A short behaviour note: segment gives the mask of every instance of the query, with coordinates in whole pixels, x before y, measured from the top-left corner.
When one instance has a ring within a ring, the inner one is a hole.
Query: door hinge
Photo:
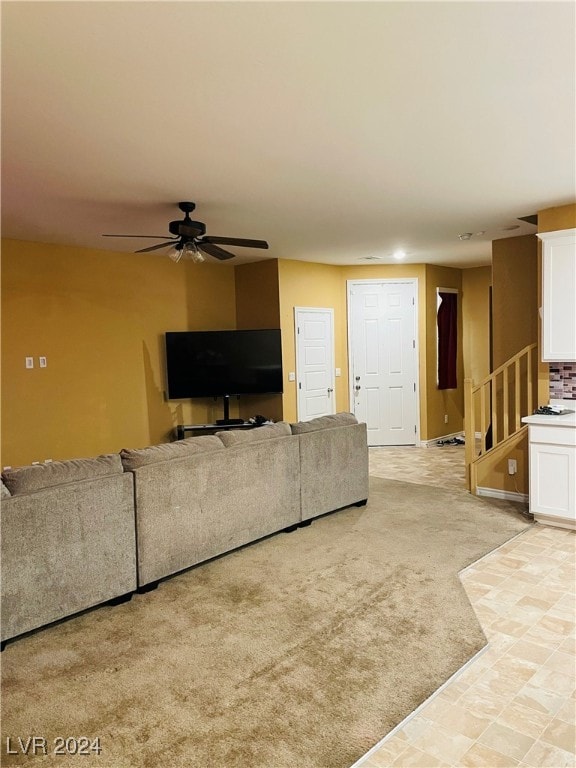
[[[297,333],[299,336],[300,332],[300,328],[298,327],[297,327]]]
[[[416,392],[416,385],[415,383],[413,384],[414,392]]]
[[[298,385],[299,390],[301,390],[301,382],[299,382]]]
[[[417,428],[416,424],[414,428],[415,434],[417,433]]]
[[[415,350],[415,339],[413,339],[413,347]]]

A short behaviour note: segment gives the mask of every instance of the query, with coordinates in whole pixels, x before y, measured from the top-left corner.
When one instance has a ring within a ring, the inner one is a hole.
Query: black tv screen
[[[165,333],[167,370],[168,398],[173,399],[230,395],[280,393],[283,389],[281,343],[281,333],[279,329],[170,332]]]

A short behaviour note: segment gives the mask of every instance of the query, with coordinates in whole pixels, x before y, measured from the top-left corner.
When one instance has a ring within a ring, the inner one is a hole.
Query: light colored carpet
[[[6,755],[6,737],[46,736],[50,748],[54,736],[84,736],[101,739],[102,755],[36,758],[41,765],[118,768],[347,768],[427,697],[486,643],[456,573],[530,525],[514,505],[478,499],[460,492],[372,477],[368,506],[347,509],[314,521],[310,527],[277,535],[167,580],[155,592],[135,596],[129,604],[96,609],[8,645],[2,656],[3,766],[29,765],[34,758]]]

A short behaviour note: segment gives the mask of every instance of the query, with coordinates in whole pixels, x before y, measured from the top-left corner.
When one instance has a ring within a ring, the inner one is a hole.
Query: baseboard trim
[[[452,433],[445,435],[437,437],[433,439],[425,441],[420,441],[420,447],[426,448],[436,446],[439,441],[449,440],[453,438],[458,437],[464,438],[464,434],[463,430],[458,432]]]
[[[527,503],[529,498],[527,494],[516,492],[505,491],[500,489],[481,487],[477,487],[476,492],[477,496],[482,496],[499,499]]]
[[[546,513],[534,512],[534,517],[537,522],[544,525],[548,525],[554,527],[564,528],[570,530],[576,530],[576,520],[571,519],[559,516],[551,515]]]

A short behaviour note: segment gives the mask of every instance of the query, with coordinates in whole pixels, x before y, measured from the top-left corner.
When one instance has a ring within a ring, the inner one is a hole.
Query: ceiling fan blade
[[[235,257],[234,255],[225,250],[218,247],[217,245],[200,241],[196,243],[199,249],[220,260],[225,260],[230,259]]]
[[[205,236],[202,240],[202,242],[208,243],[239,246],[244,247],[250,247],[255,248],[268,249],[269,245],[266,241],[260,240],[238,238],[211,236]]]
[[[159,236],[133,235],[129,234],[103,234],[102,237],[114,237],[139,238],[162,239],[166,239],[168,236],[165,235]],[[174,240],[178,240],[178,237],[175,237]]]
[[[141,253],[153,251],[174,244],[173,240],[166,242],[155,245],[135,251],[135,253]]]

